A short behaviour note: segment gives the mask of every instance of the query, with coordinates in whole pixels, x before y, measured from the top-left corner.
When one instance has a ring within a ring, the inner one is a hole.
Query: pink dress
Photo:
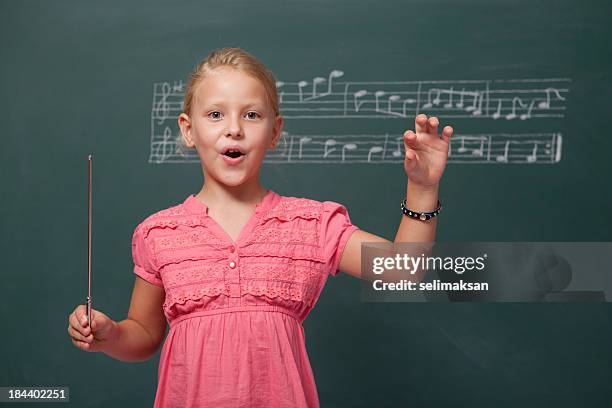
[[[154,407],[233,407],[311,407],[319,407],[317,390],[307,353],[302,323],[316,303],[330,273],[336,275],[343,250],[351,233],[357,229],[351,222],[345,207],[334,202],[282,196],[269,189],[235,242],[207,212],[207,207],[192,194],[182,203],[150,215],[137,226],[133,234],[132,249],[135,273],[149,282],[166,289],[163,310],[170,327],[161,352],[158,373],[158,384]]]

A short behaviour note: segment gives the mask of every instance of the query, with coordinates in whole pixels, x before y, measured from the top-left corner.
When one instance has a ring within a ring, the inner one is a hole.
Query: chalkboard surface
[[[456,130],[440,193],[443,209],[438,222],[438,241],[612,241],[612,202],[609,122],[612,58],[609,51],[611,4],[604,0],[507,1],[235,1],[129,2],[5,1],[0,3],[0,108],[3,132],[2,165],[2,327],[0,386],[70,386],[70,405],[81,407],[150,406],[154,400],[158,356],[144,363],[130,364],[75,349],[66,333],[68,313],[86,298],[87,244],[87,154],[94,153],[93,305],[118,321],[126,317],[134,279],[130,243],[132,231],[147,215],[180,202],[201,188],[202,172],[195,158],[175,156],[172,149],[178,105],[191,69],[213,49],[238,46],[254,54],[275,73],[286,119],[284,148],[267,158],[262,171],[263,184],[280,194],[343,202],[353,222],[364,230],[392,239],[400,222],[399,204],[405,193],[406,178],[396,152],[396,138],[413,125],[416,111],[437,116]],[[361,303],[359,281],[343,274],[331,279],[304,326],[322,407],[514,406],[602,407],[611,405],[612,313],[608,304]]]

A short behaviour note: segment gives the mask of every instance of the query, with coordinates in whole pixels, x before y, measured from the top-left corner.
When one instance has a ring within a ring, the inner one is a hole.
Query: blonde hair
[[[280,116],[279,103],[275,77],[272,72],[261,62],[256,57],[240,48],[221,48],[223,49],[214,50],[197,65],[191,75],[186,89],[183,103],[182,112],[190,116],[194,101],[195,92],[199,83],[215,70],[224,67],[230,67],[239,70],[260,81],[264,87],[267,97],[275,116]],[[186,147],[182,138],[179,133],[178,142],[180,148]]]

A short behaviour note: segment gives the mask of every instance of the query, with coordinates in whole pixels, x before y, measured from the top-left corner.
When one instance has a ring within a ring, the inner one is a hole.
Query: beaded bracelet
[[[422,221],[426,221],[438,215],[441,210],[441,204],[439,200],[438,200],[436,209],[431,212],[417,212],[406,208],[406,198],[401,203],[401,207],[403,214],[412,218],[418,219]]]

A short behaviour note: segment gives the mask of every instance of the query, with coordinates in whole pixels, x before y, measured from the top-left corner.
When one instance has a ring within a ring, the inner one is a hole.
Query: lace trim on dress
[[[263,295],[271,299],[279,297],[285,300],[289,300],[302,302],[308,304],[312,302],[317,289],[316,285],[306,283],[294,282],[268,281],[262,282],[260,281],[246,280],[241,283],[241,290],[243,294],[247,293],[251,295],[258,296]]]
[[[176,290],[167,290],[165,296],[165,300],[162,307],[167,310],[176,304],[184,304],[189,300],[194,301],[202,299],[204,297],[215,297],[221,295],[229,296],[230,293],[229,286],[222,281],[215,281],[205,285],[207,286],[192,287]]]
[[[194,285],[209,281],[223,281],[225,278],[225,272],[227,269],[225,263],[221,264],[212,264],[209,262],[199,262],[189,263],[189,266],[181,268],[176,268],[165,270],[163,273],[166,290],[170,290],[179,287],[189,285]]]
[[[305,219],[319,219],[320,214],[323,210],[323,203],[312,200],[290,197],[286,197],[278,203],[275,207],[265,214],[264,219],[277,218],[288,221],[295,219],[297,216]]]
[[[263,228],[253,232],[248,243],[303,243],[301,244],[311,243],[316,244],[318,241],[318,231],[317,227],[312,230],[288,229],[273,228]]]
[[[323,206],[322,202],[310,199],[305,198],[289,197],[283,197],[283,199],[272,209],[271,213],[287,213],[291,212],[295,210],[301,210],[309,208],[319,212],[322,210]]]
[[[155,228],[168,228],[175,229],[180,225],[193,227],[194,226],[205,226],[205,217],[200,215],[196,216],[192,216],[186,217],[184,216],[172,218],[161,218],[156,215],[154,218],[143,221],[143,236],[146,238],[151,230]]]
[[[282,221],[291,221],[297,218],[301,218],[307,220],[315,219],[319,220],[322,213],[318,210],[301,210],[296,212],[288,213],[284,213],[276,211],[266,214],[263,218],[264,222],[265,221],[275,218]]]
[[[214,254],[211,254],[216,250],[226,247],[225,243],[215,235],[204,229],[193,230],[193,231],[154,238],[153,248],[157,255],[161,267],[168,263],[179,262],[183,259],[180,254],[187,250],[193,252],[197,252],[197,257],[193,259],[203,259]],[[192,250],[196,247],[202,247],[197,251]]]
[[[280,242],[278,243],[270,243],[263,247],[255,247],[255,248],[244,246],[246,247],[241,248],[241,255],[244,257],[258,257],[260,256],[286,258],[296,260],[311,260],[319,262],[323,262],[324,261],[318,246],[305,245],[301,243],[288,244],[286,243]]]
[[[289,300],[302,302],[306,304],[311,304],[314,300],[318,286],[313,284],[296,282],[268,281],[242,280],[241,285],[241,295],[247,294],[255,296],[265,296],[271,299],[279,297],[285,300]],[[188,301],[197,301],[207,297],[216,297],[222,295],[229,296],[230,292],[229,285],[224,282],[211,282],[204,286],[192,287],[176,290],[172,290],[166,291],[166,297],[163,305],[164,309],[169,310],[173,306],[177,304],[183,305]]]
[[[283,263],[274,263],[250,265],[245,265],[241,271],[241,277],[254,281],[271,280],[285,282],[304,283],[318,281],[321,275],[321,263],[313,263],[310,265],[298,265]]]

